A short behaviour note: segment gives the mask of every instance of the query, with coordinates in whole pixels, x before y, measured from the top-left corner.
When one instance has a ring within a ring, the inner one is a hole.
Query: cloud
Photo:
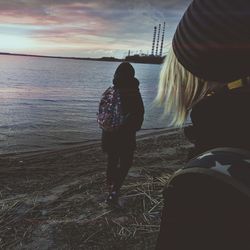
[[[22,34],[37,41],[50,44],[58,42],[74,46],[77,47],[82,45],[82,48],[89,46],[95,49],[97,47],[109,50],[113,47],[120,47],[124,49],[135,48],[149,49],[152,41],[153,27],[166,20],[166,38],[170,41],[177,24],[185,9],[192,0],[187,0],[120,0],[56,0],[9,0],[0,2],[0,32]]]

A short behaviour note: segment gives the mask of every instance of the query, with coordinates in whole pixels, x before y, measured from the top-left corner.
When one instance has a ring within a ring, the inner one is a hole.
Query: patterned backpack
[[[97,114],[97,122],[99,123],[99,127],[106,131],[113,131],[118,129],[123,124],[124,120],[124,115],[122,115],[121,99],[119,89],[113,87],[109,87],[102,95],[99,105],[99,111]]]

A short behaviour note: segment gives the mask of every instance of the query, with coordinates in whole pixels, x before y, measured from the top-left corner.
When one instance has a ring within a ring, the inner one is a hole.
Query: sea
[[[96,115],[98,108],[100,98],[105,89],[112,85],[112,81],[115,70],[120,63],[116,62],[92,61],[84,60],[49,58],[6,55],[0,55],[0,154],[4,154],[58,149],[88,143],[95,143],[101,140],[101,130],[98,126],[96,119]],[[166,119],[162,119],[163,109],[155,106],[153,102],[156,95],[161,65],[147,64],[140,64],[134,63],[133,66],[135,68],[136,76],[140,82],[140,91],[144,102],[145,110],[145,117],[142,129],[138,134],[149,133],[155,130],[169,127],[169,123]]]

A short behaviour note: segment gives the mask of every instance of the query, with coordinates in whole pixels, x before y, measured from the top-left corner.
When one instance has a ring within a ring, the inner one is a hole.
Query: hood
[[[117,68],[114,75],[113,82],[114,86],[125,89],[130,88],[135,88],[137,89],[139,85],[139,81],[135,78],[135,71],[132,65],[128,62],[122,62]]]

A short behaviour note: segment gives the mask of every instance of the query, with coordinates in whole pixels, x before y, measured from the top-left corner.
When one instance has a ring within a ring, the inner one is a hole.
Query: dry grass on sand
[[[184,138],[181,131],[174,130],[170,131],[163,131],[138,139],[138,146],[133,166],[121,190],[120,208],[113,208],[106,205],[104,201],[106,196],[105,183],[105,157],[101,151],[99,144],[88,146],[81,146],[69,149],[44,153],[11,155],[2,156],[0,166],[0,249],[102,249],[154,249],[160,222],[160,213],[162,206],[162,190],[171,173],[182,166],[186,156],[187,149],[190,145]]]

